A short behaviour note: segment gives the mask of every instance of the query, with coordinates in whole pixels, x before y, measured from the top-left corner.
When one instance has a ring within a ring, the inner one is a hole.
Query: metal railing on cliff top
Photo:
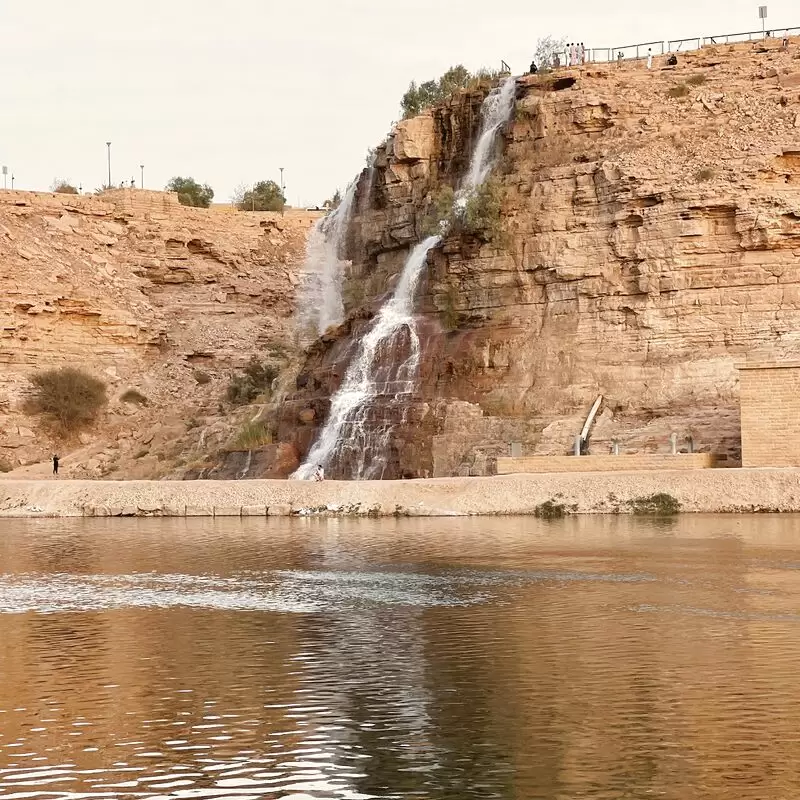
[[[618,54],[622,52],[624,60],[637,60],[646,58],[650,52],[654,56],[668,53],[689,52],[710,45],[715,45],[737,43],[762,39],[781,39],[787,37],[800,36],[800,27],[773,29],[766,31],[758,31],[689,38],[673,40],[641,43],[617,47],[587,49],[587,63],[608,63],[618,60]]]

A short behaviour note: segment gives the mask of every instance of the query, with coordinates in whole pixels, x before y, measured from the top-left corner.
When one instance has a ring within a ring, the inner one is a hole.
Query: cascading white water
[[[380,310],[363,338],[338,390],[332,397],[328,419],[303,464],[291,477],[298,479],[312,479],[318,465],[328,468],[334,456],[343,457],[351,465],[352,479],[381,478],[386,465],[386,454],[394,425],[389,414],[383,413],[383,423],[373,418],[375,401],[380,398],[383,408],[400,405],[410,397],[416,386],[421,355],[414,311],[415,295],[429,252],[440,243],[447,231],[443,230],[440,235],[430,236],[414,247],[405,263],[395,290]],[[471,158],[470,166],[457,195],[457,205],[463,209],[470,198],[486,179],[494,163],[497,134],[510,115],[514,105],[516,80],[511,76],[488,95],[483,104],[481,133]]]
[[[315,224],[307,240],[305,261],[303,269],[305,276],[305,285],[299,306],[299,328],[313,327],[315,333],[320,334],[343,320],[344,314],[342,291],[344,263],[340,256],[352,211],[357,185],[356,179],[349,186],[338,207]]]
[[[483,184],[493,167],[496,154],[496,135],[509,118],[515,102],[516,79],[510,76],[496,89],[487,96],[482,107],[482,121],[481,132],[470,162],[470,166],[458,194],[464,202]]]

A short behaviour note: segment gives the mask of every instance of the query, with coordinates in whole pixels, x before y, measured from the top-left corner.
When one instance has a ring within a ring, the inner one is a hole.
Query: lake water
[[[293,520],[0,520],[0,798],[86,798],[422,798],[434,800],[505,798],[675,798],[797,799],[800,791],[800,517],[685,517],[661,523],[634,518],[582,518],[551,522],[523,519]]]

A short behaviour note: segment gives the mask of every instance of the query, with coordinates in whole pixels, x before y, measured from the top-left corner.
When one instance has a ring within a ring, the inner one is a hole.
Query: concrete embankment
[[[234,481],[117,481],[7,480],[0,482],[0,517],[75,516],[279,516],[325,514],[389,516],[533,515],[540,504],[549,502],[564,506],[568,514],[631,513],[643,499],[661,493],[674,497],[684,512],[722,513],[731,512],[800,512],[800,469],[741,469],[588,474],[524,474],[492,477],[360,482]]]

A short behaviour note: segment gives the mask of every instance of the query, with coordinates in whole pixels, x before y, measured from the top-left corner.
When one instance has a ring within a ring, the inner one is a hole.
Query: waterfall
[[[470,165],[459,192],[459,197],[465,205],[470,196],[483,184],[492,169],[495,158],[496,135],[509,118],[515,102],[516,79],[509,77],[496,89],[487,96],[482,107],[482,124],[479,138],[471,158]]]
[[[308,237],[303,271],[305,275],[305,287],[300,303],[300,328],[313,327],[315,334],[321,334],[329,327],[342,321],[344,314],[342,293],[343,265],[340,255],[347,232],[357,187],[356,179],[349,186],[338,207],[315,223]]]
[[[237,476],[237,480],[241,480],[245,479],[250,469],[252,461],[252,450],[248,450],[245,464],[241,472]]]
[[[440,235],[430,236],[413,248],[404,265],[395,290],[381,308],[360,342],[339,389],[332,397],[328,419],[301,467],[291,477],[298,479],[311,479],[318,465],[328,468],[334,456],[349,466],[353,479],[381,478],[386,467],[391,436],[396,423],[391,418],[391,410],[408,402],[416,386],[421,354],[414,310],[416,291],[430,251],[440,243],[447,231],[443,229]],[[462,209],[488,176],[494,163],[497,134],[510,115],[514,105],[516,80],[512,76],[488,95],[483,104],[481,132],[471,158],[470,165],[457,196],[457,203]]]

